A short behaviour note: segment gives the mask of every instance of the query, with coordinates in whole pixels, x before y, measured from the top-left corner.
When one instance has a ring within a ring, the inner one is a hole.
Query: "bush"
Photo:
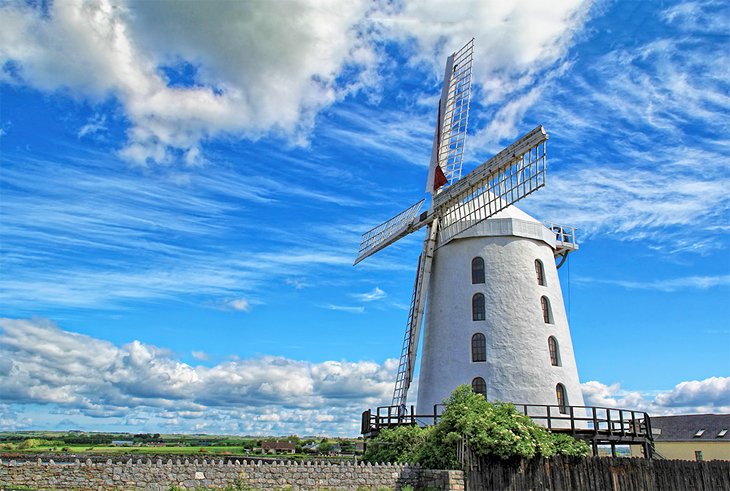
[[[392,429],[386,429],[381,431],[379,435],[368,442],[366,450],[362,457],[364,461],[373,463],[380,462],[407,463],[416,463],[420,461],[420,454],[429,435],[433,430],[433,428],[423,428],[416,426],[399,426]]]
[[[487,402],[482,395],[474,393],[469,385],[462,385],[457,388],[445,402],[446,408],[439,423],[433,427],[425,428],[405,426],[383,431],[369,443],[363,459],[370,462],[380,462],[419,463],[425,467],[441,469],[456,469],[460,467],[455,450],[465,437],[473,452],[480,456],[504,459],[519,458],[547,457],[557,454],[573,456],[583,456],[590,453],[590,447],[585,443],[563,434],[555,434],[533,422],[530,418],[518,412],[512,404]]]

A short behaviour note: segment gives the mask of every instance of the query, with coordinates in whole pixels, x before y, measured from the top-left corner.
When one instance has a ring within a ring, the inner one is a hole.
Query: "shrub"
[[[399,426],[392,429],[386,429],[381,431],[379,435],[368,442],[366,450],[362,457],[364,461],[373,463],[378,462],[409,463],[416,463],[420,461],[420,454],[429,434],[433,431],[433,428],[423,428],[416,426]]]
[[[442,469],[456,469],[460,467],[456,451],[459,444],[465,438],[473,451],[480,456],[503,459],[520,458],[547,457],[557,454],[579,456],[588,455],[591,448],[585,443],[563,434],[556,434],[535,423],[528,417],[518,412],[512,404],[487,402],[482,395],[474,393],[469,385],[462,385],[457,388],[445,402],[446,406],[440,422],[433,427],[425,428],[403,426],[383,431],[369,443],[363,459],[372,462],[420,463],[426,467]]]

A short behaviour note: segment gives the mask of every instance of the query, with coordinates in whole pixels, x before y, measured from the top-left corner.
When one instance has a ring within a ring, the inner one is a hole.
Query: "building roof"
[[[659,416],[650,418],[655,441],[721,441],[730,442],[730,414],[701,414],[699,415],[689,415]]]
[[[296,448],[296,444],[289,442],[281,442],[277,441],[273,442],[268,441],[264,441],[262,444],[262,448],[267,449],[281,449],[292,450]]]

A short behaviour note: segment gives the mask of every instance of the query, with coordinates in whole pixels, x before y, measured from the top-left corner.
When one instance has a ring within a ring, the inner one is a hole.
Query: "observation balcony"
[[[514,404],[517,411],[529,417],[536,423],[554,432],[567,434],[587,442],[591,447],[594,456],[598,454],[598,445],[610,445],[614,457],[616,445],[642,445],[645,457],[652,459],[654,448],[650,417],[646,412],[624,409],[593,406],[572,406],[521,404]],[[416,414],[413,406],[379,406],[374,412],[369,409],[362,413],[361,433],[366,438],[377,436],[381,430],[404,426],[430,426],[439,423],[445,406],[437,403],[432,414]]]

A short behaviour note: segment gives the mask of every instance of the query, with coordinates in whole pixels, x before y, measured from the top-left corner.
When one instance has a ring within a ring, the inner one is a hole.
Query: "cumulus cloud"
[[[629,391],[622,389],[619,383],[607,385],[597,381],[591,381],[581,384],[582,391],[587,405],[591,405],[643,410],[652,415],[687,414],[692,413],[726,413],[730,411],[730,377],[711,377],[700,381],[685,381],[678,384],[670,391],[661,391],[652,396],[643,394],[639,391]]]
[[[29,84],[43,91],[66,90],[98,101],[111,95],[120,100],[132,125],[122,155],[135,162],[171,160],[171,150],[179,150],[190,163],[200,158],[200,141],[214,135],[231,134],[252,138],[274,131],[297,139],[311,127],[315,113],[352,88],[338,85],[336,79],[344,67],[366,64],[372,59],[357,27],[366,12],[367,2],[312,1],[247,3],[227,2],[147,2],[98,0],[93,2],[77,0],[34,7],[23,2],[8,2],[2,9],[0,64],[4,65],[0,81]],[[190,79],[178,83],[181,69],[192,71]]]
[[[169,351],[135,341],[120,347],[103,340],[63,330],[44,320],[0,319],[0,389],[4,404],[30,404],[53,405],[64,409],[66,414],[97,418],[125,418],[126,424],[135,425],[134,421],[156,421],[162,419],[191,420],[184,426],[192,431],[194,425],[203,424],[199,429],[214,428],[218,431],[226,428],[244,431],[273,431],[283,434],[325,428],[313,420],[315,414],[332,416],[333,424],[327,427],[328,433],[357,434],[358,414],[365,408],[383,403],[389,396],[396,366],[392,361],[387,363],[334,361],[315,363],[271,356],[225,362],[211,367],[191,366],[175,359]],[[8,410],[0,407],[0,419],[9,420],[11,416]],[[276,415],[278,421],[262,418],[267,410]],[[260,426],[247,426],[249,418],[266,423]],[[205,420],[220,417],[222,422],[205,426]]]
[[[658,394],[655,401],[658,405],[671,408],[679,407],[696,406],[706,407],[709,406],[721,408],[730,406],[730,377],[712,377],[701,381],[690,381],[682,382],[669,392]]]
[[[478,37],[478,75],[494,102],[531,84],[541,72],[561,58],[585,18],[590,1],[562,0],[543,5],[534,2],[462,1],[458,6],[435,1],[388,4],[363,1],[301,0],[290,2],[189,2],[120,0],[72,1],[35,6],[19,1],[4,3],[0,25],[0,82],[28,84],[42,91],[65,91],[97,102],[112,96],[120,102],[131,125],[121,155],[134,162],[164,162],[177,158],[192,165],[204,159],[200,144],[211,137],[226,135],[254,139],[273,132],[297,143],[305,140],[318,111],[357,90],[377,90],[381,83],[382,44],[394,41],[414,45],[413,61],[435,63],[440,67],[445,56],[473,36]],[[90,125],[81,135],[94,130]]]

